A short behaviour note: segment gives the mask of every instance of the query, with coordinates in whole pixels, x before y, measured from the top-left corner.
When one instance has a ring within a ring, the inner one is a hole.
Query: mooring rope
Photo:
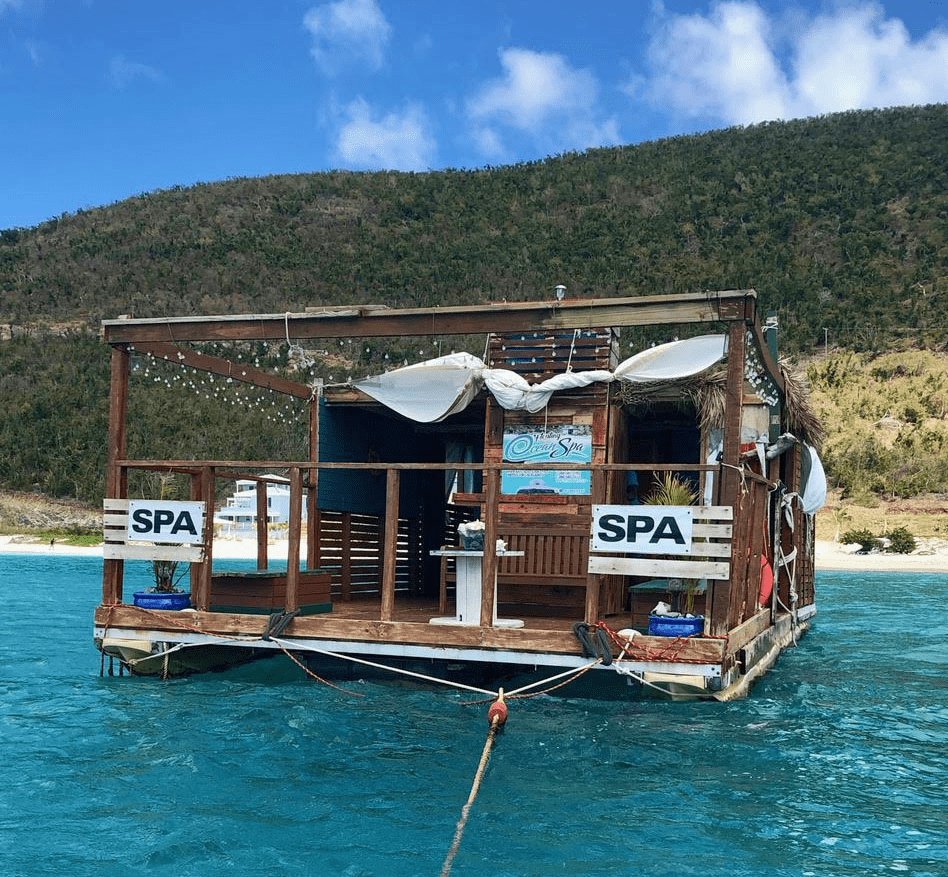
[[[366,697],[362,693],[350,691],[332,683],[312,671],[307,667],[277,640],[271,637],[285,655],[307,675],[316,681],[336,690],[354,697]]]
[[[497,693],[492,691],[403,669],[370,661],[357,657],[319,648],[307,643],[292,642],[271,637],[272,641],[281,647],[288,646],[295,649],[309,651],[338,659],[352,662],[433,683],[495,697]]]
[[[442,867],[441,877],[449,877],[453,863],[459,849],[472,806],[476,798],[489,761],[492,748],[498,732],[506,722],[507,716],[507,710],[504,700],[504,693],[502,687],[498,693],[497,699],[488,712],[489,725],[486,739],[468,798],[462,809],[455,831],[451,846]]]

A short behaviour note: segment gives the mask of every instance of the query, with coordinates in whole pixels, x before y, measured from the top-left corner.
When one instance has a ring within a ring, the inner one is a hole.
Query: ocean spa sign
[[[603,552],[672,555],[692,555],[694,509],[690,507],[643,505],[592,505],[592,550]]]
[[[204,503],[160,500],[129,500],[126,538],[130,541],[139,541],[195,545],[204,543]]]
[[[545,429],[534,427],[509,427],[505,429],[503,439],[503,460],[507,462],[536,463],[590,463],[592,459],[592,438],[590,425],[552,425]],[[502,470],[501,493],[509,495],[588,495],[590,491],[590,471],[584,470]]]

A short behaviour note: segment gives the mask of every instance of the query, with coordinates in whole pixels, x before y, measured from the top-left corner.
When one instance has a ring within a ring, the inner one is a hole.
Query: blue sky
[[[0,228],[29,226],[49,218],[160,188],[238,177],[344,168],[417,170],[506,164],[594,146],[630,143],[721,127],[860,108],[948,101],[948,4],[934,0],[776,2],[772,0],[591,0],[481,0],[303,0],[0,0]]]

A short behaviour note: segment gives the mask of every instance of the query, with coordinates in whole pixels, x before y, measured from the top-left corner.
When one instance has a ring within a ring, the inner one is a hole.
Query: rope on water
[[[287,645],[297,650],[308,651],[394,673],[407,676],[440,685],[474,692],[492,697],[496,696],[496,692],[415,672],[392,666],[381,664],[356,657],[316,647],[308,643],[298,642],[292,642],[271,637],[271,640],[279,646]]]
[[[503,726],[507,719],[507,708],[504,701],[504,692],[502,687],[498,692],[497,699],[488,711],[489,726],[484,746],[469,795],[466,802],[462,808],[461,815],[457,824],[451,846],[442,867],[441,877],[449,877],[454,860],[458,852],[471,809],[479,791],[480,786],[489,761],[492,748],[498,732]]]
[[[316,681],[336,690],[354,697],[365,697],[362,693],[350,691],[334,684],[313,672],[307,667],[277,640],[271,636],[271,638],[291,661],[304,671],[304,673]]]
[[[520,699],[528,699],[550,693],[571,683],[602,662],[599,658],[577,668],[573,668],[526,685],[505,695],[507,700]],[[468,706],[482,705],[491,701],[483,699],[465,702],[461,705]],[[532,689],[563,679],[557,684],[536,692],[525,693]]]

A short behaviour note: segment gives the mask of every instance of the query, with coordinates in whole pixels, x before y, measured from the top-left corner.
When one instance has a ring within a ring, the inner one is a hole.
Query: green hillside
[[[806,353],[826,343],[872,354],[904,342],[944,349],[948,323],[944,271],[948,256],[948,106],[843,113],[813,120],[768,124],[553,158],[510,167],[411,174],[338,172],[237,180],[146,194],[108,207],[66,215],[35,228],[0,231],[0,339],[0,377],[0,486],[91,498],[100,493],[108,352],[90,335],[103,317],[252,311],[281,312],[321,304],[368,302],[413,306],[545,297],[561,281],[574,296],[676,292],[755,287],[763,308],[780,314],[783,350]],[[216,409],[212,398],[195,420],[180,424],[161,383],[141,388],[132,436],[157,436],[148,449],[239,457],[240,444],[263,431],[241,411]],[[396,346],[334,350],[317,369],[326,378],[379,369],[382,353],[410,356]],[[298,439],[289,433],[279,443],[292,448]],[[948,490],[936,477],[925,489]],[[278,363],[279,350],[258,352]]]

